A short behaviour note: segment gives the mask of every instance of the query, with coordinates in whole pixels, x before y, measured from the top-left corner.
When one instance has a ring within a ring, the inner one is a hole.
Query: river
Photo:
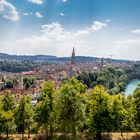
[[[131,94],[134,92],[137,86],[137,85],[140,81],[139,79],[133,79],[133,80],[129,82],[125,90],[126,95]]]

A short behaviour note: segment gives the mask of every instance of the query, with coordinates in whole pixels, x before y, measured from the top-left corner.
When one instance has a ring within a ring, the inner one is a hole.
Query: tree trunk
[[[94,140],[95,140],[95,135],[94,133],[92,137],[93,139]]]
[[[7,128],[6,132],[6,136],[8,140],[9,134],[8,136],[9,132]]]
[[[102,140],[102,136],[100,131],[98,132],[97,132],[96,136],[96,140]]]
[[[50,130],[51,138],[53,135],[53,128],[51,124],[50,126]]]
[[[28,128],[28,138],[30,138],[30,128]]]
[[[73,124],[72,129],[72,135],[74,139],[76,136],[76,131],[75,124]]]
[[[48,128],[46,128],[46,136],[48,139]]]
[[[121,135],[123,139],[123,132],[121,130]]]
[[[24,140],[24,132],[22,132],[22,140]]]

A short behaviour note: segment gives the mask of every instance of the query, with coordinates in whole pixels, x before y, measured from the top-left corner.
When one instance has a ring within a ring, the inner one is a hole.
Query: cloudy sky
[[[76,51],[76,55],[106,57],[110,57],[112,54],[114,58],[120,58],[134,60],[140,60],[140,0],[0,0],[0,53],[19,54],[28,54],[32,55],[37,54],[41,54],[61,56],[70,56],[73,46],[75,46]]]

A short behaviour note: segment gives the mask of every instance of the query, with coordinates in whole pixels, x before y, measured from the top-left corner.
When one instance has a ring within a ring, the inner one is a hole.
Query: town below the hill
[[[42,139],[50,139],[54,140],[59,139],[63,140],[76,139],[74,140],[86,139],[84,140],[93,139],[99,140],[106,139],[120,140],[123,139],[139,139],[140,110],[139,109],[140,96],[139,81],[132,93],[125,93],[127,87],[133,80],[140,79],[140,66],[139,62],[125,61],[114,61],[110,59],[107,61],[106,59],[102,58],[92,62],[76,62],[75,52],[74,48],[69,62],[61,63],[55,63],[47,61],[42,62],[24,61],[9,61],[5,60],[1,61],[0,84],[0,133],[1,139],[5,138],[22,139],[28,138],[41,140]]]

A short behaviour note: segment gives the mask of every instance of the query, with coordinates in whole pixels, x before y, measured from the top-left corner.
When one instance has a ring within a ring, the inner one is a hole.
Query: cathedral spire
[[[75,47],[73,47],[73,49],[71,59],[71,64],[74,64],[75,62]]]

